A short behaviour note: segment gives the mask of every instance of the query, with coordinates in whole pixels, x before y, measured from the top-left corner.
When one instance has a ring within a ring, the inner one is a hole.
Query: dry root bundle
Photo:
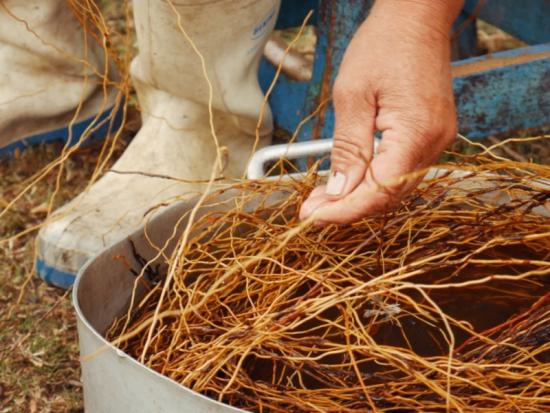
[[[214,193],[205,203],[217,206],[195,222],[180,260],[169,263],[175,272],[163,300],[159,301],[165,278],[140,277],[136,284],[146,285],[146,292],[111,328],[107,336],[126,352],[183,385],[231,405],[258,412],[452,411],[501,412],[550,412],[550,219],[547,214],[550,191],[540,180],[550,178],[548,167],[484,161],[462,173],[446,172],[420,186],[396,211],[345,226],[318,226],[300,224],[295,213],[316,180],[311,176],[304,182],[243,183],[234,186],[239,195],[224,197]]]

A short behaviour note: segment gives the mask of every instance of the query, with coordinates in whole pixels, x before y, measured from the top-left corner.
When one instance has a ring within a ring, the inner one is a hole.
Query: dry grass
[[[0,412],[71,412],[82,411],[82,401],[75,316],[72,310],[69,292],[48,286],[33,276],[33,233],[13,241],[7,248],[0,249]],[[22,183],[39,167],[46,165],[57,157],[61,148],[59,144],[50,144],[28,150],[21,154],[16,159],[0,161],[0,204],[4,202],[20,191]],[[38,224],[44,218],[47,198],[55,186],[55,175],[51,174],[31,191],[0,224],[0,233],[4,235],[16,234],[28,227]],[[81,150],[67,163],[62,188],[57,204],[61,205],[84,188],[95,166],[100,146],[97,142]],[[20,292],[29,276],[31,277],[18,304]],[[124,146],[122,142],[116,150],[120,155]]]
[[[19,305],[15,306],[25,281],[32,272],[33,258],[33,233],[14,242],[9,247],[0,249],[0,361],[0,393],[0,412],[21,411],[79,411],[81,397],[78,368],[75,322],[69,298],[63,291],[49,287],[33,277],[27,287]],[[4,202],[20,189],[20,183],[35,170],[36,165],[44,165],[55,158],[59,149],[55,144],[27,151],[17,159],[1,162],[0,169],[3,178],[0,190],[0,202]],[[44,217],[42,205],[53,185],[49,179],[43,182],[2,221],[0,228],[2,234],[15,234],[29,226],[39,223]],[[76,160],[85,167],[74,170],[64,189],[62,198],[66,199],[81,188],[86,180],[84,172],[92,164],[85,155]]]
[[[32,232],[0,247],[0,412],[76,412],[83,411],[76,325],[69,292],[48,286],[33,275],[33,244],[35,233]],[[0,159],[0,209],[7,205],[22,189],[29,177],[59,157],[62,149],[60,142],[29,149],[21,153],[16,153],[13,159]],[[49,200],[56,187],[56,170],[29,190],[0,222],[0,235],[4,239],[41,223],[46,216]],[[101,149],[101,142],[93,142],[70,157],[65,164],[59,192],[56,197],[54,207],[60,206],[71,199],[85,187],[95,169]],[[134,51],[123,47],[123,38],[127,30],[132,30],[132,23],[126,24],[123,2],[101,1],[111,36],[111,46],[121,58]],[[111,163],[119,156],[138,127],[139,119],[133,108],[122,139],[117,142]]]

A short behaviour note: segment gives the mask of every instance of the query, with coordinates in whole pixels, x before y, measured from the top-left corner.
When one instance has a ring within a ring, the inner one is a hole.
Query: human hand
[[[406,0],[377,0],[369,16],[356,33],[345,54],[333,91],[333,99],[336,119],[334,135],[334,144],[331,156],[331,172],[327,185],[316,187],[302,206],[300,213],[301,220],[313,216],[317,223],[350,223],[370,214],[382,211],[395,205],[421,181],[423,177],[413,173],[431,165],[456,136],[456,118],[450,64],[450,28],[462,5],[462,1]],[[383,135],[376,157],[373,158],[374,133],[378,129]]]

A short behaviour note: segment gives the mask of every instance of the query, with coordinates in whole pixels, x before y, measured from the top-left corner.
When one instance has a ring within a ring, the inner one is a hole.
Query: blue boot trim
[[[36,270],[38,277],[42,279],[47,283],[51,285],[65,289],[70,288],[73,284],[75,280],[76,276],[75,274],[61,271],[53,267],[48,266],[43,260],[37,259],[36,266]]]
[[[67,126],[54,130],[30,136],[12,143],[4,147],[0,148],[0,158],[11,157],[16,150],[23,150],[30,146],[36,145],[43,142],[54,141],[60,141],[67,142],[71,136],[71,140],[68,145],[73,145],[77,143],[88,127],[94,122],[101,125],[90,134],[90,139],[102,139],[111,131],[117,130],[121,123],[123,111],[123,105],[119,105],[115,118],[111,120],[107,120],[114,109],[113,106],[98,116],[96,115],[76,123],[71,126]],[[70,133],[72,128],[72,136]]]

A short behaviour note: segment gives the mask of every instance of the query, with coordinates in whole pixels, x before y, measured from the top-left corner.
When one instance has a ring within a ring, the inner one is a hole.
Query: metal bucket
[[[103,252],[85,265],[80,272],[74,286],[73,300],[77,315],[83,381],[85,409],[86,413],[167,413],[171,412],[216,413],[245,412],[201,395],[150,369],[111,345],[104,339],[103,334],[113,321],[127,310],[136,278],[128,269],[128,264],[136,269],[141,268],[134,255],[131,241],[140,255],[148,259],[153,258],[155,253],[150,241],[155,245],[161,245],[173,236],[174,228],[179,235],[187,220],[177,221],[192,206],[192,202],[184,202],[173,206],[154,219],[142,229]],[[167,251],[174,248],[172,244]]]
[[[152,260],[156,254],[155,246],[161,248],[167,243],[164,250],[168,255],[174,250],[175,243],[187,223],[187,219],[181,217],[193,207],[197,200],[193,199],[170,206],[142,228],[89,261],[79,272],[73,288],[73,303],[76,310],[80,349],[85,411],[89,413],[172,413],[224,413],[245,411],[221,403],[191,390],[145,366],[110,344],[104,337],[105,332],[115,319],[124,314],[128,309],[135,283],[135,277],[129,270],[128,265],[135,269],[140,269],[141,265],[135,257],[135,250],[146,260]],[[291,158],[330,152],[331,142],[324,141],[289,145]],[[264,164],[286,152],[287,145],[278,145],[255,154],[250,166],[260,178],[263,174]],[[238,195],[235,191],[226,191],[218,200],[228,200]],[[201,208],[198,215],[224,207],[217,206]],[[274,193],[269,197],[280,198],[281,194]],[[144,291],[136,291],[138,298]],[[254,207],[252,202],[249,207]]]
[[[123,314],[128,308],[136,277],[128,270],[128,264],[135,269],[140,269],[132,248],[132,242],[141,256],[148,260],[154,258],[156,251],[152,245],[161,246],[169,239],[167,253],[171,252],[187,221],[181,218],[194,204],[195,200],[175,204],[160,214],[143,228],[117,244],[106,250],[83,267],[74,286],[73,299],[77,314],[81,353],[85,408],[87,413],[127,412],[138,413],[142,412],[166,413],[170,412],[215,413],[244,412],[244,410],[225,405],[199,394],[148,368],[108,343],[102,335],[116,318]],[[490,193],[483,197],[490,203],[499,204],[510,201],[510,195],[505,193]],[[447,171],[432,169],[428,174],[428,179]],[[228,190],[219,198],[230,199],[237,194]],[[549,216],[548,210],[541,207],[533,211],[545,216]],[[549,182],[540,183],[542,190],[550,189]],[[457,177],[466,176],[466,172],[454,171]],[[213,209],[208,207],[200,210],[199,215]],[[263,170],[257,167],[259,176]],[[274,199],[281,194],[273,194]]]

